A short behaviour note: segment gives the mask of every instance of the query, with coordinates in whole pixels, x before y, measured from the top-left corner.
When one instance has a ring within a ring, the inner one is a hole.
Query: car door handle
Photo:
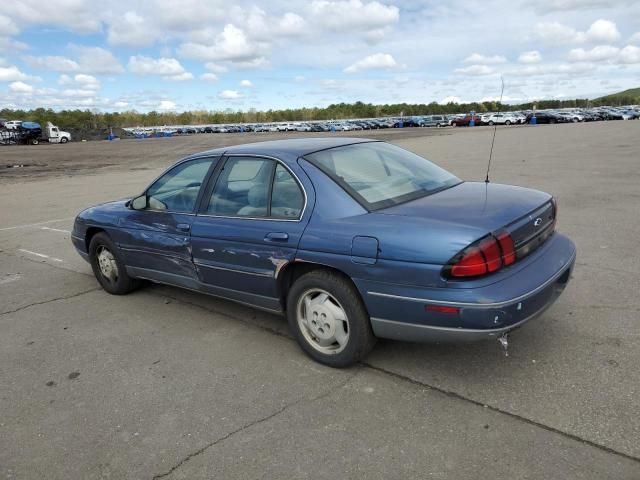
[[[283,232],[270,232],[272,233],[268,233],[265,237],[265,241],[272,242],[284,242],[288,241],[289,236],[287,233]]]
[[[181,232],[185,232],[185,233],[190,231],[190,225],[185,223],[179,223],[176,225],[176,229]]]

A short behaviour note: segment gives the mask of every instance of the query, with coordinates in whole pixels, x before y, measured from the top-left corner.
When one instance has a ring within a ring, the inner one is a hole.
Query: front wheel
[[[66,137],[62,137],[60,140],[60,143],[64,143],[63,144],[68,142],[68,139]]]
[[[511,121],[510,120],[506,120],[505,123],[506,127],[507,126],[511,125]]]
[[[92,237],[89,247],[90,262],[95,276],[98,281],[105,291],[111,294],[118,295],[126,294],[134,290],[138,285],[138,281],[128,276],[125,266],[120,257],[120,253],[115,245],[106,233],[98,233]]]
[[[287,315],[290,328],[301,347],[310,357],[319,362],[332,367],[341,368],[351,366],[366,356],[373,347],[376,339],[372,331],[369,316],[358,292],[349,280],[335,273],[322,270],[316,270],[302,276],[294,283],[287,296]]]

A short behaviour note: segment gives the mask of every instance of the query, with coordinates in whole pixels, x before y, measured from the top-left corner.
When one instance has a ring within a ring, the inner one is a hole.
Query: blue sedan
[[[112,294],[125,294],[140,286],[144,280],[190,289],[287,316],[291,331],[305,352],[317,361],[335,367],[349,366],[367,355],[378,337],[409,341],[500,339],[505,343],[507,333],[540,314],[554,302],[569,281],[575,258],[575,244],[556,231],[557,204],[549,194],[520,187],[488,183],[464,182],[424,158],[385,142],[341,137],[272,141],[212,150],[187,157],[172,166],[138,196],[85,209],[76,218],[72,235],[73,246],[90,264],[103,289]]]

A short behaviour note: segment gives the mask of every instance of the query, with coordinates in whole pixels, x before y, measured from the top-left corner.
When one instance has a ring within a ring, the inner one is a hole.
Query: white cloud
[[[640,64],[640,47],[633,46],[629,44],[620,51],[618,59],[618,63],[627,64]]]
[[[612,43],[616,41],[621,37],[615,23],[608,20],[599,19],[592,24],[586,33],[587,39],[593,42]]]
[[[458,104],[462,103],[460,97],[454,96],[447,96],[440,101],[439,104],[446,104],[451,103]]]
[[[566,44],[591,42],[598,43],[612,43],[620,38],[620,34],[615,23],[609,20],[599,19],[592,23],[586,32],[582,32],[558,22],[545,22],[536,24],[534,28],[534,34],[546,43],[551,45],[558,44]]]
[[[619,53],[620,49],[616,47],[607,45],[600,46],[597,46],[589,50],[587,50],[580,48],[570,50],[568,57],[569,62],[597,62],[613,60],[616,58]]]
[[[20,94],[32,94],[34,90],[32,86],[25,83],[21,81],[16,81],[9,84],[9,88],[12,92]]]
[[[17,35],[19,32],[19,28],[12,19],[0,13],[0,36],[4,37],[8,37],[13,35]]]
[[[542,59],[540,52],[536,50],[532,50],[534,51],[529,51],[521,53],[518,58],[518,62],[526,64],[531,64],[540,63]]]
[[[326,0],[312,0],[310,8],[311,16],[316,23],[332,30],[360,30],[365,31],[389,26],[398,22],[399,18],[399,9],[395,6],[388,6],[375,1],[365,3],[360,0],[332,1]]]
[[[617,47],[605,45],[595,47],[590,50],[585,50],[581,48],[570,50],[568,57],[569,62],[602,62],[622,64],[633,64],[640,63],[640,47],[629,45],[621,49]]]
[[[472,65],[462,68],[455,69],[454,73],[461,75],[474,75],[481,76],[493,74],[494,70],[490,67],[485,65]]]
[[[161,100],[158,105],[157,108],[158,110],[167,111],[171,111],[175,110],[177,106],[175,102],[170,100]]]
[[[206,69],[214,73],[225,73],[228,71],[228,67],[218,64],[211,62],[209,62],[205,63],[205,69]]]
[[[9,66],[0,66],[0,82],[6,82],[28,80],[29,76],[20,71],[15,65],[11,65]]]
[[[297,82],[304,82],[306,78],[305,76],[301,75],[297,75],[294,77],[294,81]]]
[[[95,5],[91,2],[76,0],[59,0],[52,2],[33,0],[27,0],[12,3],[10,11],[13,19],[20,24],[35,25],[44,25],[65,27],[79,33],[92,33],[99,32],[102,26],[100,16],[96,11]]]
[[[179,55],[189,58],[204,60],[219,61],[242,62],[250,62],[255,61],[261,58],[266,54],[268,47],[265,43],[251,40],[243,30],[231,24],[227,24],[221,33],[217,35],[213,43],[205,44],[193,42],[184,42],[178,49]]]
[[[288,11],[284,16],[277,21],[275,25],[274,31],[277,35],[286,36],[297,36],[305,34],[308,27],[304,18],[297,14]]]
[[[582,10],[598,8],[604,8],[611,5],[611,0],[543,0],[535,2],[535,9],[542,14],[546,14],[551,11],[567,11]]]
[[[124,45],[138,47],[144,47],[152,45],[159,36],[157,30],[143,17],[132,11],[128,11],[122,16],[120,16],[110,24],[108,31],[107,40],[109,44],[117,46]]]
[[[85,86],[85,88],[98,88],[100,84],[98,80],[94,76],[85,74],[78,74],[73,78],[77,83]]]
[[[9,51],[13,53],[25,50],[28,50],[29,46],[23,42],[16,41],[8,37],[5,37],[0,34],[0,52],[5,51]]]
[[[24,60],[29,65],[34,68],[42,69],[57,72],[71,72],[78,71],[80,68],[79,64],[75,61],[69,58],[62,56],[45,56],[41,57],[27,56]]]
[[[243,87],[253,87],[252,81],[244,79],[246,80],[240,80],[240,86]]]
[[[469,56],[462,62],[477,65],[488,65],[506,63],[506,58],[500,55],[486,56],[478,53],[474,53]]]
[[[220,92],[219,91],[218,98],[228,100],[242,99],[244,96],[242,93],[235,90],[224,90]]]
[[[636,32],[636,33],[632,35],[629,39],[629,43],[634,44],[639,44],[640,46],[640,32]]]
[[[172,81],[176,82],[187,81],[194,79],[193,73],[189,72],[185,72],[183,73],[174,75],[164,76],[163,78],[166,80]]]
[[[585,41],[585,34],[578,31],[571,27],[563,25],[558,22],[544,22],[538,23],[534,26],[534,34],[544,42],[550,44],[557,44],[580,43]]]
[[[584,62],[578,62],[576,63],[564,64],[562,63],[530,65],[521,66],[507,71],[506,74],[512,77],[528,77],[551,76],[565,75],[572,76],[584,74],[593,72],[597,67],[594,63]]]
[[[78,58],[77,62],[81,71],[94,74],[119,74],[123,72],[124,68],[110,51],[100,47],[92,47],[73,45],[69,48],[77,54]]]
[[[129,59],[128,68],[130,72],[140,75],[177,75],[181,74],[185,71],[179,61],[173,58],[160,58],[156,59],[149,57],[139,55],[137,56],[131,56]]]
[[[214,73],[205,73],[201,75],[200,74],[200,79],[204,81],[213,82],[217,82],[218,80],[218,76]]]
[[[365,70],[380,69],[388,69],[396,67],[397,64],[393,56],[387,53],[378,53],[366,57],[357,61],[344,69],[344,73],[357,73]]]

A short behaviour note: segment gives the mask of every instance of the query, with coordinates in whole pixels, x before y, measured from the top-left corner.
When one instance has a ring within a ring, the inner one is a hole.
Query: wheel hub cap
[[[304,293],[300,298],[297,308],[297,316],[300,329],[304,337],[313,348],[325,354],[335,354],[341,352],[347,345],[349,334],[348,319],[345,311],[336,299],[326,291],[319,289],[312,289]]]
[[[104,277],[110,280],[116,280],[118,273],[118,269],[115,258],[110,251],[103,247],[100,251],[98,255],[98,262],[100,270]]]

